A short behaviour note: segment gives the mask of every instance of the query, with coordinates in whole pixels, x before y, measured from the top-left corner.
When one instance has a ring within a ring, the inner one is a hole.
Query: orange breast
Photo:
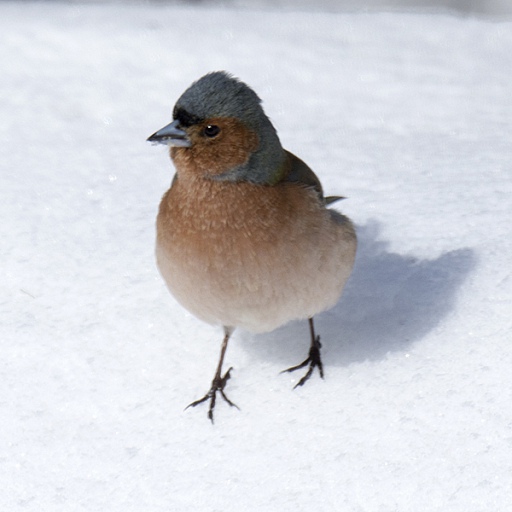
[[[233,326],[241,326],[255,331],[272,329],[294,318],[306,318],[334,304],[340,295],[353,263],[355,251],[355,236],[350,222],[343,223],[334,220],[332,214],[321,205],[315,192],[293,183],[283,183],[273,187],[243,183],[217,182],[191,175],[178,178],[162,200],[157,221],[157,259],[160,270],[171,292],[190,311],[207,322]]]

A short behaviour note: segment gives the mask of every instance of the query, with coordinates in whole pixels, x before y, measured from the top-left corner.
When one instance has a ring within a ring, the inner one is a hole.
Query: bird
[[[247,84],[225,71],[214,71],[203,76],[189,86],[174,105],[171,122],[148,137],[150,143],[167,145],[176,171],[170,187],[161,200],[156,221],[156,260],[158,268],[170,292],[182,306],[200,320],[224,328],[220,356],[210,388],[206,394],[187,406],[191,408],[208,401],[207,417],[213,422],[218,393],[229,406],[239,407],[227,397],[225,389],[233,368],[222,372],[229,339],[238,327],[255,333],[271,331],[294,320],[308,320],[310,337],[309,353],[304,361],[283,371],[292,372],[307,367],[307,371],[294,387],[302,386],[316,369],[324,378],[320,338],[315,332],[313,316],[336,305],[351,273],[356,255],[357,238],[354,226],[348,217],[329,207],[341,196],[325,196],[319,179],[306,163],[283,147],[274,126],[263,110],[261,98]]]

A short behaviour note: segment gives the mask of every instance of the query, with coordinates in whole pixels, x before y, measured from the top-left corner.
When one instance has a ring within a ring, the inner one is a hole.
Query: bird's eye
[[[218,135],[220,131],[220,128],[216,125],[207,125],[204,129],[204,135],[210,138],[212,138]]]

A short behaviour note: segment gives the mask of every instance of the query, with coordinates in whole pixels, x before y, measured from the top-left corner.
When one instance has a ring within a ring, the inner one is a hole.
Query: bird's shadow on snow
[[[448,252],[434,259],[423,260],[388,252],[388,243],[379,239],[379,224],[374,221],[358,228],[358,251],[353,273],[345,288],[343,296],[334,308],[315,317],[316,333],[321,335],[325,364],[342,366],[367,360],[378,360],[395,351],[407,351],[410,345],[423,337],[437,325],[453,308],[459,288],[476,264],[475,252],[467,248]],[[307,355],[309,344],[309,333],[306,321],[292,323],[266,334],[254,335],[240,333],[240,341],[243,348],[266,360],[270,358],[284,367],[297,363]]]

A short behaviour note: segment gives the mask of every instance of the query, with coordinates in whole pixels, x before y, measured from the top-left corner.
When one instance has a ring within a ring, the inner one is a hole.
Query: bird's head
[[[275,129],[263,110],[260,99],[253,90],[244,83],[224,72],[213,72],[204,76],[190,86],[177,101],[173,111],[173,122],[148,137],[149,142],[166,144],[171,147],[171,156],[176,165],[178,172],[192,172],[207,179],[236,182],[245,181],[261,184],[274,184],[280,180],[284,171],[285,153],[281,145]]]

